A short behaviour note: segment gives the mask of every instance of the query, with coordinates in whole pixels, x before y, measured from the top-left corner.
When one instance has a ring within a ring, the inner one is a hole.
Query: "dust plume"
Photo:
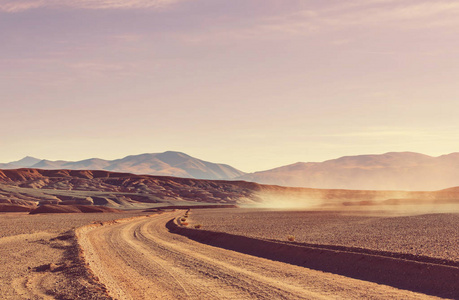
[[[444,190],[433,192],[388,191],[350,190],[300,189],[278,187],[259,191],[256,195],[262,200],[255,204],[250,205],[251,207],[277,209],[297,210],[312,209],[327,209],[349,211],[370,211],[401,215],[413,215],[431,213],[459,213],[459,194],[457,190]]]

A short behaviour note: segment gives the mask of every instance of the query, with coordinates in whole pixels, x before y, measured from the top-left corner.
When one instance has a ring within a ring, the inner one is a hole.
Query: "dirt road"
[[[139,213],[107,214],[54,214],[32,215],[25,213],[0,213],[0,299],[107,299],[102,286],[89,275],[79,255],[77,244],[73,229],[94,222],[106,222],[117,219],[139,216]]]
[[[183,212],[171,212],[144,218],[139,218],[117,224],[97,227],[88,227],[81,229],[78,233],[80,244],[84,251],[84,256],[93,272],[108,289],[110,295],[116,299],[354,299],[358,298],[387,299],[436,299],[428,296],[373,283],[308,269],[239,253],[198,243],[180,235],[170,233],[165,226],[168,221],[183,214]]]

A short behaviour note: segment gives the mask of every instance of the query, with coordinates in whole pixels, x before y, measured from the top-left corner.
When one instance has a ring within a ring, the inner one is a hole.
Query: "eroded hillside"
[[[184,205],[205,203],[224,204],[241,204],[258,205],[268,207],[305,207],[331,205],[351,206],[356,205],[377,205],[381,204],[390,205],[427,203],[432,204],[459,203],[459,189],[455,188],[434,192],[374,191],[292,188],[260,184],[242,181],[202,180],[183,178],[128,174],[103,171],[71,170],[16,169],[18,170],[0,170],[0,203],[5,211],[11,210],[14,205],[27,211],[28,208],[46,204],[57,205],[98,205],[121,209],[150,207],[162,205]]]

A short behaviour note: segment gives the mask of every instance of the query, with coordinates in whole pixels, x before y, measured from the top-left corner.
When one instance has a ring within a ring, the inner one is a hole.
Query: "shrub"
[[[185,219],[184,217],[180,219],[183,223],[184,222],[186,221],[186,217]]]
[[[295,236],[291,235],[288,235],[287,237],[288,241],[292,241],[291,242],[295,241]]]
[[[197,224],[193,227],[197,229],[198,229],[202,227],[202,225],[201,224]]]

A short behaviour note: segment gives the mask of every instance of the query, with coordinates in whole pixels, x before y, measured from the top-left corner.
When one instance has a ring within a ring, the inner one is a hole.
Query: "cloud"
[[[450,1],[423,2],[412,3],[400,1],[400,3],[388,5],[371,5],[364,8],[347,11],[337,12],[326,15],[321,19],[332,26],[351,26],[355,25],[378,26],[385,26],[389,27],[396,26],[399,28],[419,28],[432,27],[440,24],[437,20],[455,20],[459,22],[458,18],[459,14],[459,3]]]
[[[448,26],[459,26],[459,1],[413,1],[375,0],[355,1],[343,2],[336,5],[330,5],[319,7],[307,7],[288,14],[274,16],[260,20],[254,27],[238,34],[242,36],[250,37],[265,33],[273,33],[304,36],[342,30],[349,28],[381,28],[402,30],[409,29],[421,29]]]
[[[435,140],[436,139],[450,139],[457,138],[458,127],[426,128],[421,128],[413,129],[402,127],[368,127],[367,129],[330,134],[323,134],[317,135],[317,137],[332,138],[369,138],[373,137],[378,138],[408,138],[410,139],[423,138]]]
[[[132,0],[128,1],[122,0],[0,0],[0,11],[11,13],[15,13],[38,8],[47,7],[64,7],[82,9],[130,9],[153,8],[162,8],[167,6],[185,0]]]
[[[208,27],[205,32],[183,35],[183,41],[191,43],[200,44],[207,41],[223,43],[231,43],[238,40],[265,40],[304,37],[329,37],[331,45],[340,46],[352,43],[356,35],[362,32],[367,33],[377,29],[378,33],[384,31],[394,32],[393,36],[399,36],[404,32],[434,28],[457,28],[459,24],[459,2],[448,0],[431,1],[421,0],[351,0],[331,3],[307,4],[305,0],[304,4],[286,4],[274,14],[256,15],[249,19],[240,20],[225,16],[224,20],[232,20],[226,24],[219,24],[213,20],[216,24]],[[346,34],[343,38],[333,35],[342,32]]]

